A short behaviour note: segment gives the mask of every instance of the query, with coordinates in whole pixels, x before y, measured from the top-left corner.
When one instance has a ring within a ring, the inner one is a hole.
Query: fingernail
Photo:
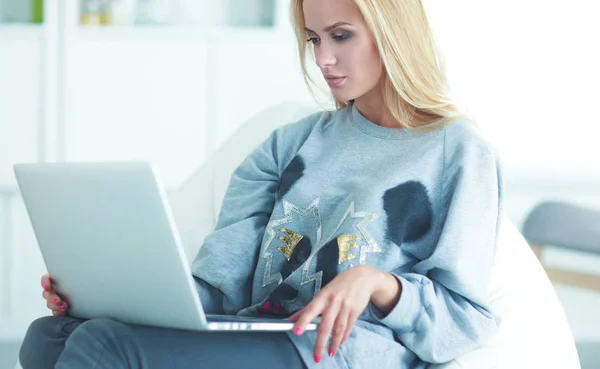
[[[46,291],[50,290],[49,289],[49,285],[45,283],[43,285],[43,289]]]
[[[299,327],[295,327],[294,329],[294,333],[299,336],[300,335],[302,334],[302,328],[298,326]]]
[[[329,357],[334,357],[336,353],[336,352],[331,350],[330,352],[329,350]]]
[[[320,355],[314,355],[314,359],[316,363],[320,363],[321,362],[322,356]]]
[[[67,306],[68,305],[64,302],[60,305],[60,309],[62,310],[66,310]]]
[[[54,305],[58,306],[60,302],[60,301],[59,299],[55,297],[54,299],[53,297],[53,301]]]

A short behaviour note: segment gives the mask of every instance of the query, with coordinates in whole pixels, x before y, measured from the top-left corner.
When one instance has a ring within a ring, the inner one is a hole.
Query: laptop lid
[[[168,204],[166,195],[156,170],[149,162],[119,162],[115,163],[41,163],[19,164],[14,166],[17,181],[48,271],[57,283],[56,288],[70,303],[69,315],[82,318],[107,317],[130,323],[194,330],[206,329],[206,319],[197,294],[189,266]]]

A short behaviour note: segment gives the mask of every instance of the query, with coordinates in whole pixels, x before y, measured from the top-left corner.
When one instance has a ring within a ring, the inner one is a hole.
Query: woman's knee
[[[140,360],[140,351],[133,333],[128,325],[110,319],[94,319],[86,321],[82,324],[71,334],[66,343],[65,351],[61,359],[60,363],[67,363],[73,367],[86,367],[96,365],[95,363],[102,362],[103,367],[111,368],[134,367],[141,367]]]
[[[81,337],[93,337],[101,339],[110,339],[115,338],[123,334],[127,330],[127,326],[124,324],[114,320],[105,318],[94,319],[89,320],[80,325],[77,330],[73,334],[71,339],[75,340]]]
[[[131,338],[131,333],[128,326],[120,322],[111,319],[99,318],[86,321],[77,328],[69,338],[67,342],[67,347],[72,346],[76,346],[80,349],[84,350],[88,348],[92,350],[97,350],[100,348],[111,352],[118,351],[123,344],[126,343],[128,338]]]
[[[19,352],[19,360],[23,368],[53,368],[57,359],[64,347],[64,343],[68,336],[81,322],[80,320],[68,317],[64,317],[46,316],[33,321],[28,328]]]

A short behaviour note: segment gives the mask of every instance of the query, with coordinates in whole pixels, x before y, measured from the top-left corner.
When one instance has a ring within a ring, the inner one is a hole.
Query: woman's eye
[[[340,34],[338,35],[334,35],[333,38],[334,40],[339,41],[343,41],[347,39],[350,35],[348,34]]]
[[[312,37],[308,39],[307,38],[307,42],[313,42],[311,43],[316,44],[321,40],[317,37]]]

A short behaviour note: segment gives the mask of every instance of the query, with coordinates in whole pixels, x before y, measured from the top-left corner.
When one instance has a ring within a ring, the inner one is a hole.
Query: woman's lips
[[[333,76],[326,76],[325,78],[327,82],[330,87],[338,87],[342,85],[345,82],[346,78],[347,77]]]

